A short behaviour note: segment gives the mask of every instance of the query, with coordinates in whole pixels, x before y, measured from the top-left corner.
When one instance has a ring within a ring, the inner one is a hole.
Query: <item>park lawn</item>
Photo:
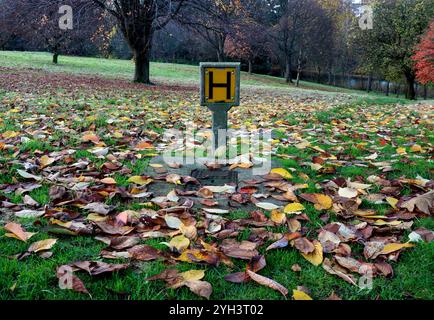
[[[133,137],[148,133],[161,134],[168,127],[182,127],[178,119],[191,119],[203,125],[209,124],[210,113],[200,112],[197,93],[188,89],[161,91],[144,86],[139,90],[135,87],[99,91],[94,88],[76,92],[48,86],[37,94],[18,90],[0,92],[0,135],[13,132],[21,133],[18,137],[13,137],[14,147],[0,151],[0,185],[26,181],[16,171],[23,168],[18,162],[25,159],[38,160],[43,153],[74,149],[73,161],[85,160],[94,168],[99,168],[107,161],[91,153],[81,140],[82,135],[92,127],[107,146],[117,151],[126,149],[121,137],[114,136],[112,132],[131,132]],[[284,141],[288,134],[296,132],[303,138],[328,151],[347,155],[353,159],[364,159],[376,149],[379,155],[376,161],[398,160],[392,166],[394,170],[383,174],[388,178],[433,179],[434,164],[428,153],[396,154],[397,146],[406,147],[410,140],[427,150],[434,144],[433,126],[422,120],[432,118],[432,109],[400,105],[379,96],[372,97],[346,93],[349,102],[340,103],[341,94],[295,89],[283,94],[278,82],[265,88],[266,94],[257,92],[265,87],[260,77],[249,84],[244,105],[231,113],[231,125],[274,127],[276,136]],[[4,236],[4,230],[0,230],[0,299],[199,299],[187,288],[167,289],[162,281],[145,281],[147,277],[155,275],[172,266],[182,271],[194,269],[206,270],[205,278],[213,287],[212,299],[285,299],[281,294],[256,283],[236,284],[225,281],[223,277],[230,273],[244,270],[245,262],[234,258],[235,268],[222,265],[215,267],[184,263],[168,266],[159,261],[135,262],[129,269],[102,277],[92,277],[84,273],[78,274],[91,295],[59,289],[55,268],[79,260],[102,260],[113,263],[125,261],[100,259],[100,251],[107,246],[91,237],[48,234],[48,219],[16,219],[9,211],[0,214],[0,226],[11,220],[21,223],[26,231],[38,233],[26,243]],[[309,288],[312,299],[325,299],[334,293],[344,299],[434,299],[432,287],[434,252],[434,243],[418,243],[416,247],[403,250],[397,262],[391,262],[394,272],[393,278],[375,277],[372,290],[361,290],[309,263],[293,248],[276,249],[266,253],[267,266],[260,273],[277,281],[291,291],[299,286]],[[294,169],[294,183],[308,183],[308,188],[304,192],[316,192],[316,183],[339,176],[353,179],[380,173],[377,167],[337,166],[335,174],[320,173],[301,163],[319,154],[313,149],[299,149],[281,142],[275,155],[283,168]],[[118,75],[126,80],[131,76],[132,68],[127,61],[61,57],[61,71],[65,76],[86,73],[111,78]],[[57,73],[57,66],[48,66],[49,54],[0,52],[0,66],[21,70],[32,66],[41,69],[36,72],[45,78],[45,71]],[[154,74],[164,82],[183,84],[185,79],[194,83],[198,68],[189,66],[153,64]],[[21,262],[8,257],[25,251],[32,242],[53,237],[58,239],[51,258],[45,260],[34,254]],[[319,217],[319,213],[310,203],[304,203],[310,221],[304,225],[309,231],[309,238],[315,238],[319,228],[325,224]],[[148,166],[150,151],[139,151],[144,156],[137,161],[121,160],[123,166],[132,170],[131,175],[140,175]],[[141,201],[126,201],[118,197],[106,200],[108,204],[116,206],[116,212],[145,208]],[[37,203],[50,205],[49,184],[43,183],[42,187],[28,193]],[[434,221],[430,218],[416,218],[412,230],[422,226],[433,231]],[[376,127],[390,131],[391,143],[379,145]],[[391,210],[389,205],[364,202],[362,208],[372,208],[381,214]],[[18,204],[23,203],[23,197],[0,191],[0,198]],[[142,241],[161,250],[168,250],[162,243],[166,238]],[[250,214],[238,209],[227,216],[231,219],[247,218]],[[127,177],[116,172],[113,176],[119,186],[128,186]],[[34,139],[30,133],[43,128],[45,135]],[[249,237],[249,230],[244,230],[237,238],[244,241]],[[291,268],[295,263],[301,266],[301,272],[293,272]],[[351,245],[355,252],[363,250],[363,245]],[[299,159],[283,159],[282,155],[296,155]],[[283,232],[282,226],[268,228],[275,232]],[[270,240],[258,250],[264,254]],[[335,121],[345,122],[346,126],[337,128]],[[287,126],[279,128],[278,121],[287,121]],[[330,212],[330,221],[338,221],[337,217]],[[401,195],[412,194],[409,186]],[[318,96],[318,100],[310,101],[305,98]],[[402,242],[408,241],[406,230]],[[274,104],[279,105],[278,111],[273,109]]]
[[[134,65],[131,60],[109,59],[105,59],[88,57],[60,56],[58,65],[51,64],[51,54],[43,52],[30,52],[0,51],[0,67],[6,67],[24,69],[35,69],[58,73],[98,75],[111,78],[131,79],[134,69]],[[393,97],[387,97],[384,95],[371,92],[367,93],[363,91],[335,87],[323,84],[319,84],[311,82],[301,81],[299,89],[293,86],[290,87],[286,84],[284,79],[271,76],[255,74],[250,75],[246,72],[242,72],[242,87],[270,87],[276,89],[290,90],[296,92],[302,89],[307,89],[324,93],[330,92],[332,95],[336,93],[348,93],[354,95],[361,101],[365,101],[385,103],[405,103],[404,99]],[[179,85],[198,85],[199,79],[199,70],[198,66],[153,62],[151,64],[151,80],[157,83],[175,83]]]

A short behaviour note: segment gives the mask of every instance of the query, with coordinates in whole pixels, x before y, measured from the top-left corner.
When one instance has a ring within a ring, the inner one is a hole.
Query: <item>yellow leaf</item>
[[[312,252],[308,254],[301,253],[303,257],[311,263],[316,266],[319,266],[323,261],[323,250],[322,246],[320,242],[315,240],[313,243],[314,243],[315,250]]]
[[[398,148],[396,150],[397,153],[402,155],[405,154],[406,154],[406,149],[402,147]]]
[[[402,243],[404,244],[398,243],[390,243],[386,245],[385,245],[380,253],[381,254],[388,254],[399,250],[403,248],[408,248],[413,247],[416,245],[409,243]]]
[[[296,300],[313,300],[309,295],[302,291],[298,290],[293,290],[293,299]]]
[[[48,239],[44,240],[38,241],[34,243],[28,248],[28,252],[37,252],[51,249],[57,241],[57,239]]]
[[[329,196],[321,194],[317,194],[316,196],[317,202],[314,206],[317,210],[329,209],[331,208],[333,204],[332,200]]]
[[[92,213],[87,216],[87,220],[97,222],[101,222],[107,220],[108,218],[107,216],[103,216],[96,213]]]
[[[271,173],[275,173],[280,175],[281,176],[286,179],[291,179],[292,177],[292,176],[286,169],[280,168],[275,168],[271,170]]]
[[[51,219],[50,222],[50,224],[55,224],[65,228],[70,228],[72,225],[72,221],[66,222],[60,221],[62,220],[55,219]]]
[[[11,131],[5,131],[2,135],[3,138],[6,139],[13,138],[19,135],[19,132]]]
[[[285,223],[286,221],[286,217],[285,213],[283,213],[278,210],[272,210],[270,217],[272,221],[279,225]]]
[[[306,208],[300,203],[291,203],[286,206],[285,205],[284,211],[285,213],[289,213],[298,212],[303,210]]]
[[[133,176],[128,179],[128,182],[134,183],[143,186],[143,185],[147,185],[152,182],[153,182],[153,179],[150,178],[145,176],[144,177],[140,176]]]
[[[379,219],[374,222],[375,225],[380,226],[386,225],[395,226],[399,225],[403,222],[397,220],[393,221],[387,222],[381,219]],[[370,219],[375,218],[379,216],[369,216],[365,218],[368,218]]]
[[[49,165],[53,163],[56,160],[53,158],[51,158],[45,155],[43,156],[42,156],[40,160],[41,168],[44,168]]]
[[[188,248],[188,247],[190,244],[190,240],[186,237],[183,235],[178,235],[180,236],[176,236],[173,238],[171,240],[168,244],[168,245],[172,250],[175,249],[179,252],[181,252]]]
[[[394,209],[397,209],[396,204],[397,204],[399,200],[395,198],[391,197],[387,197],[386,200]]]
[[[165,167],[161,164],[149,164],[150,167],[155,168],[162,168]]]
[[[185,281],[197,280],[201,280],[205,275],[205,271],[203,270],[190,270],[180,274],[184,280]]]
[[[422,152],[423,150],[421,146],[416,144],[414,145],[409,149],[413,152]]]

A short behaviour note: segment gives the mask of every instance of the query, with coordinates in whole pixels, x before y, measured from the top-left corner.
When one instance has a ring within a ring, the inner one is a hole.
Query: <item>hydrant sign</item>
[[[201,77],[201,105],[210,107],[211,110],[220,109],[224,109],[229,110],[231,107],[240,105],[240,63],[200,63]]]

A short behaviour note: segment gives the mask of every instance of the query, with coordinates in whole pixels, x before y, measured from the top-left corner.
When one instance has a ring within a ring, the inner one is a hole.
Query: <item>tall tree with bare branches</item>
[[[189,0],[88,0],[93,2],[113,15],[117,21],[119,27],[133,53],[135,62],[135,70],[134,81],[141,83],[150,83],[150,57],[152,46],[153,38],[155,31],[164,28],[168,22],[178,14],[181,8]]]

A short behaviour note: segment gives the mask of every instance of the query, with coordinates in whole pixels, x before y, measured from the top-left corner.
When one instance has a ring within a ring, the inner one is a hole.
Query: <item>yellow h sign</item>
[[[205,106],[223,106],[230,107],[239,105],[240,68],[239,64],[231,63],[201,63],[201,104]]]
[[[236,75],[235,77],[236,69],[234,68],[205,68],[205,98],[207,102],[216,103],[233,103],[235,99],[236,81]]]

